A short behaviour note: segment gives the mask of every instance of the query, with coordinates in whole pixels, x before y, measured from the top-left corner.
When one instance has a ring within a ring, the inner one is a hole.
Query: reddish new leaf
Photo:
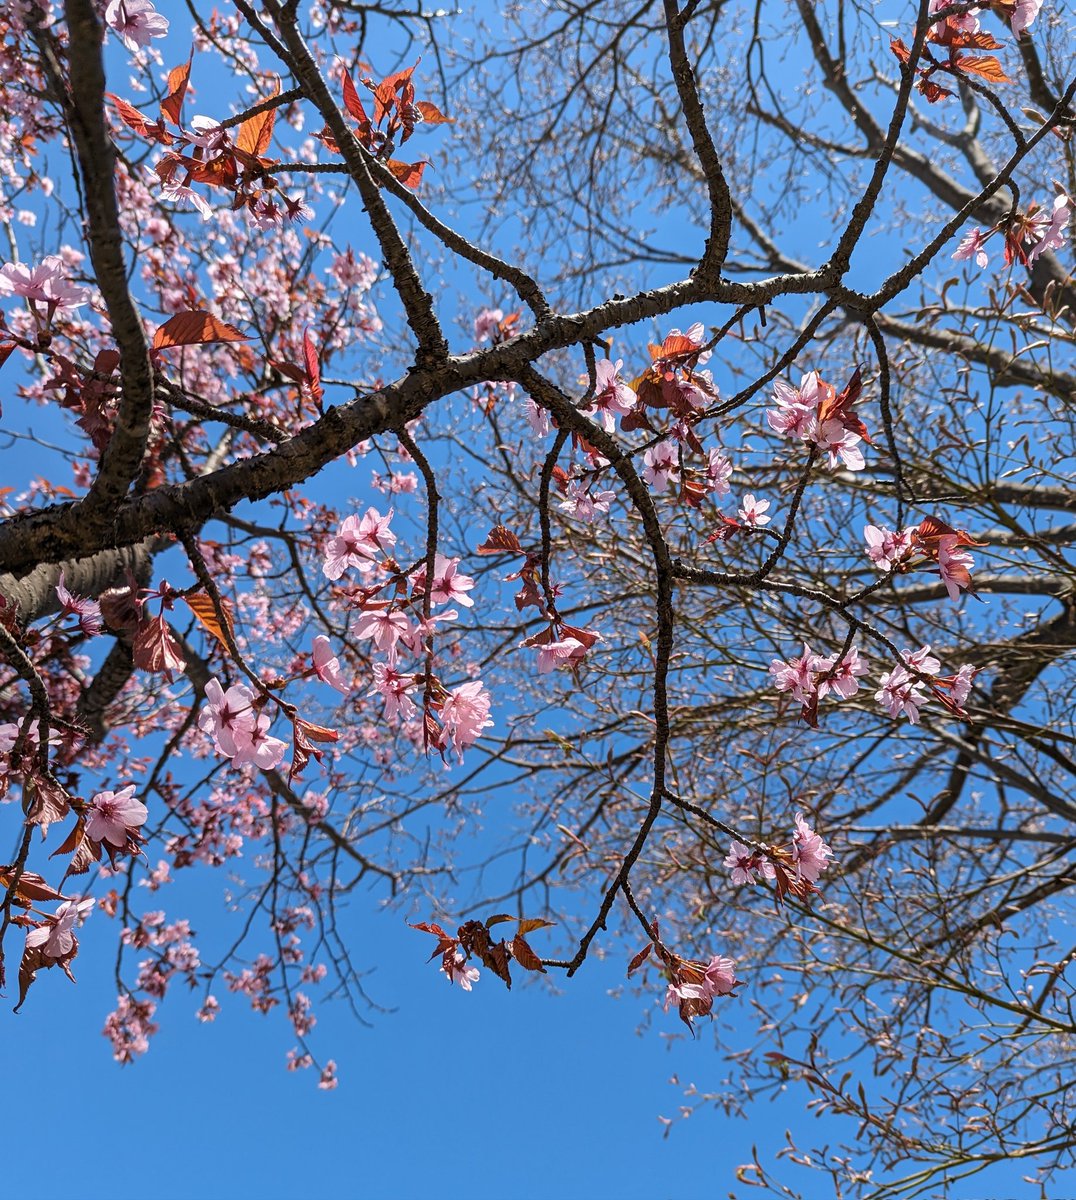
[[[20,876],[14,892],[14,902],[24,907],[29,907],[32,903],[68,900],[72,899],[53,888],[38,874],[24,870]],[[14,866],[0,867],[0,889],[9,889],[14,878]]]
[[[168,94],[162,102],[161,111],[176,126],[181,126],[181,113],[183,102],[189,81],[193,57],[193,49],[186,63],[171,70],[167,78]]]
[[[408,164],[390,158],[385,164],[398,181],[408,188],[413,189],[417,187],[421,180],[423,172],[428,164],[425,160],[412,164]]]
[[[288,777],[289,783],[303,771],[312,756],[320,763],[324,752],[318,749],[316,743],[331,743],[339,740],[339,735],[337,731],[316,725],[296,716],[293,721],[293,760]]]
[[[449,117],[443,114],[436,106],[429,102],[425,101],[420,101],[416,103],[415,107],[422,115],[423,121],[429,124],[454,123],[456,118]]]
[[[492,528],[486,540],[476,548],[475,553],[481,555],[488,555],[505,553],[518,554],[525,553],[517,536],[505,526],[499,525]]]
[[[555,923],[547,920],[534,918],[519,918],[518,931],[518,935],[527,934],[542,928],[553,927]]]
[[[235,143],[240,150],[256,158],[265,154],[271,142],[277,108],[270,108],[265,111],[253,115],[241,123]],[[269,99],[275,97],[279,92],[279,82],[275,88]]]
[[[202,626],[228,650],[228,640],[222,627],[212,598],[204,590],[197,590],[182,597]],[[234,628],[234,622],[229,603],[226,598],[221,598],[220,606],[224,616],[227,633],[231,638]]]
[[[963,73],[977,75],[988,82],[997,84],[1012,82],[1011,78],[1006,75],[998,59],[993,56],[976,56],[962,55],[954,57],[952,61],[954,67]]]
[[[363,126],[370,129],[370,122],[358,94],[349,72],[345,67],[342,71],[343,87],[343,98],[345,107],[348,113]]]
[[[132,646],[134,665],[140,669],[155,673],[163,673],[170,682],[172,671],[182,671],[186,663],[179,645],[163,616],[141,620]]]
[[[63,820],[70,811],[69,795],[56,779],[49,777],[42,778],[28,775],[24,781],[23,794],[27,822],[39,825],[43,841],[51,823]]]
[[[451,936],[436,923],[409,923],[411,928],[434,935],[438,939],[438,943],[431,955],[429,961],[439,954],[444,955],[446,964],[452,961],[457,944],[457,939]]]
[[[513,957],[524,969],[541,973],[547,973],[539,957],[519,933],[507,946]]]
[[[629,977],[646,962],[650,955],[653,947],[653,943],[649,943],[631,959],[628,967],[627,974]]]
[[[138,135],[166,146],[173,144],[175,140],[161,121],[152,121],[132,105],[115,94],[106,93],[107,98],[112,101],[121,120]]]
[[[158,328],[153,338],[152,349],[157,351],[177,346],[244,341],[249,339],[233,326],[202,310],[192,310],[174,315]]]
[[[309,329],[304,332],[303,345],[303,351],[305,366],[305,381],[309,388],[311,395],[315,401],[320,401],[323,395],[323,390],[320,384],[320,369],[317,351],[311,336]]]

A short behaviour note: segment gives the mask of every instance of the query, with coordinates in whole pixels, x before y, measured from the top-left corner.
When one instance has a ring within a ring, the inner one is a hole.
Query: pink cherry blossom
[[[770,506],[770,501],[766,500],[757,501],[753,494],[748,493],[743,496],[737,515],[744,524],[753,527],[758,528],[770,523],[771,517],[765,513]]]
[[[607,359],[599,359],[595,365],[595,396],[591,405],[583,411],[599,417],[606,432],[613,433],[615,429],[615,417],[627,414],[635,405],[637,398],[635,393],[619,375],[624,362],[619,359],[614,363]]]
[[[467,607],[473,607],[474,601],[468,594],[475,586],[474,579],[458,571],[460,558],[449,558],[439,553],[435,557],[435,564],[433,586],[431,590],[431,601],[435,604],[459,603]],[[425,589],[425,566],[423,565],[411,578],[420,595]]]
[[[974,33],[979,31],[980,25],[976,15],[981,10],[977,7],[971,7],[966,13],[948,17],[947,22],[953,29],[963,32]],[[931,15],[945,8],[953,6],[954,0],[931,0],[928,11]],[[944,23],[940,22],[934,28],[938,29],[944,28]]]
[[[935,675],[940,672],[941,664],[939,660],[930,653],[931,645],[925,645],[920,650],[910,653],[906,651],[902,651],[902,658],[913,669],[925,675]]]
[[[803,704],[808,704],[817,692],[817,675],[820,671],[827,670],[833,665],[831,660],[813,652],[807,643],[803,643],[803,656],[786,661],[773,659],[769,668],[777,691],[789,691],[795,700]]]
[[[573,637],[568,637],[562,640],[538,645],[538,670],[540,674],[547,673],[562,665],[573,666],[585,657],[588,648],[584,643]]]
[[[713,449],[709,452],[706,482],[707,492],[714,494],[720,498],[728,494],[730,490],[730,481],[733,468],[731,461],[718,449]]]
[[[458,984],[464,990],[470,992],[473,984],[480,978],[480,971],[475,967],[466,965],[463,953],[456,949],[454,961],[446,966],[443,962],[440,969],[446,976],[451,984]]]
[[[960,590],[969,588],[971,584],[970,568],[974,565],[973,556],[961,546],[957,534],[943,535],[938,542],[938,558],[939,572],[950,599],[954,601],[958,599]]]
[[[385,699],[385,717],[391,721],[397,719],[408,720],[417,712],[416,707],[409,694],[414,688],[414,675],[401,675],[394,667],[376,661],[372,667],[375,682],[375,686],[369,694],[381,694]]]
[[[1054,199],[1052,214],[1048,217],[1042,209],[1034,215],[1035,227],[1039,240],[1028,252],[1028,262],[1033,263],[1045,252],[1062,248],[1066,241],[1068,225],[1071,218],[1071,201],[1067,195],[1061,194]]]
[[[567,496],[559,505],[560,509],[588,523],[593,521],[599,513],[608,514],[611,504],[615,499],[615,492],[608,490],[590,490],[589,485],[583,481],[572,480],[567,484]]]
[[[771,879],[775,877],[775,870],[773,865],[765,856],[734,840],[731,844],[729,853],[723,861],[723,865],[731,870],[730,882],[735,886],[754,883],[756,872],[763,878]]]
[[[1030,27],[1037,17],[1042,6],[1042,0],[1016,0],[1015,5],[1010,17],[1010,23],[1014,36],[1018,37]]]
[[[395,663],[397,655],[396,645],[401,638],[413,631],[411,625],[404,613],[380,607],[369,609],[361,613],[356,621],[354,629],[355,635],[362,638],[372,638],[377,649],[385,655],[390,663]]]
[[[805,439],[809,437],[814,425],[815,414],[820,401],[819,380],[817,372],[812,371],[802,376],[799,389],[783,380],[774,380],[774,397],[777,407],[767,411],[767,422],[774,431],[783,436]]]
[[[199,728],[213,738],[219,751],[227,757],[233,757],[238,751],[237,736],[245,734],[254,726],[253,705],[253,692],[243,684],[232,685],[225,693],[218,680],[214,678],[207,683],[205,689],[206,703],[199,716]]]
[[[119,37],[127,49],[132,53],[149,44],[151,39],[166,36],[170,22],[155,10],[150,0],[111,0],[105,12],[105,21]]]
[[[656,492],[664,491],[670,482],[674,484],[679,480],[679,460],[677,443],[668,438],[645,450],[644,457],[644,468],[642,475],[645,482]]]
[[[236,730],[235,734],[236,752],[232,757],[234,765],[252,764],[262,770],[273,770],[282,760],[287,749],[287,743],[268,734],[268,730],[271,724],[270,718],[264,713],[260,713],[252,726]]]
[[[705,977],[705,985],[711,997],[731,994],[737,982],[735,974],[735,963],[732,959],[721,956],[712,956],[706,968]]]
[[[491,696],[480,680],[472,680],[461,685],[452,691],[442,704],[441,720],[445,734],[462,760],[464,749],[477,741],[483,729],[493,726],[494,722],[489,717]]]
[[[951,678],[950,693],[953,700],[958,706],[962,706],[970,693],[978,669],[970,664],[966,664],[961,667],[956,675]]]
[[[36,267],[30,268],[21,263],[9,263],[0,268],[0,295],[24,297],[34,305],[45,304],[49,313],[71,311],[84,305],[88,297],[87,290],[66,280],[66,265],[59,255],[49,255]]]
[[[812,883],[816,882],[821,872],[825,870],[829,861],[833,856],[831,849],[816,832],[809,827],[802,812],[797,812],[794,818],[796,828],[793,838],[793,854],[796,864],[798,876]]]
[[[895,718],[905,715],[911,724],[917,724],[919,720],[919,709],[926,701],[927,697],[921,685],[902,667],[898,667],[882,676],[880,689],[875,693],[875,700],[880,703],[890,716]]]
[[[316,676],[345,696],[350,694],[351,686],[344,677],[339,660],[333,653],[329,639],[323,635],[319,635],[314,638],[312,653],[312,660]]]
[[[364,574],[372,570],[379,555],[395,546],[397,538],[389,527],[393,514],[392,508],[383,518],[378,510],[371,507],[361,518],[354,515],[347,517],[340,525],[335,536],[329,539],[326,547],[322,573],[331,580],[339,579],[349,567],[354,567]]]
[[[171,180],[163,185],[160,193],[161,199],[182,206],[190,206],[197,210],[204,221],[211,219],[213,212],[212,208],[204,198],[186,183],[182,184]]]
[[[77,615],[80,629],[88,636],[95,636],[101,633],[103,626],[103,621],[100,607],[97,601],[76,596],[66,589],[64,572],[62,570],[56,585],[57,597],[63,607],[64,615]]]
[[[981,268],[985,268],[988,264],[989,260],[984,248],[985,241],[989,234],[983,235],[979,228],[974,228],[962,238],[956,251],[952,254],[951,258],[958,261],[967,260],[974,257],[977,265]]]
[[[499,327],[504,318],[503,309],[483,309],[474,320],[474,335],[476,343],[480,344],[488,340],[499,340]]]
[[[841,462],[850,471],[854,472],[864,469],[865,461],[862,451],[858,447],[862,440],[861,436],[845,428],[840,420],[832,419],[823,422],[813,439],[818,447],[828,452],[830,469],[835,469]]]
[[[42,946],[46,955],[55,958],[60,958],[70,953],[74,944],[73,930],[82,925],[94,907],[93,898],[85,898],[61,903],[47,924],[29,931],[26,938],[26,948]]]
[[[868,557],[883,571],[888,571],[909,557],[914,545],[914,528],[909,527],[898,533],[883,527],[867,525],[864,531]]]
[[[129,832],[144,824],[148,816],[148,808],[134,796],[135,784],[129,784],[119,792],[103,791],[94,796],[89,805],[89,814],[85,829],[87,836],[97,842],[107,842],[119,848],[126,844]]]
[[[869,672],[869,664],[860,654],[858,647],[852,646],[839,662],[833,665],[832,659],[824,660],[831,665],[826,668],[818,683],[818,693],[820,698],[832,692],[845,700],[859,691],[859,679]]]
[[[530,397],[526,397],[523,404],[524,413],[529,426],[534,434],[538,437],[544,437],[548,435],[551,429],[550,415],[547,410],[541,407]]]

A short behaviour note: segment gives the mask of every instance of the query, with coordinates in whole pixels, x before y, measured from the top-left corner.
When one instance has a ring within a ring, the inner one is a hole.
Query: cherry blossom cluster
[[[852,472],[863,470],[866,462],[859,444],[870,440],[864,425],[851,409],[862,392],[858,370],[844,390],[838,393],[835,387],[821,379],[816,370],[802,375],[798,388],[783,380],[774,381],[774,399],[776,407],[767,411],[767,421],[771,429],[782,437],[793,438],[812,444],[827,454],[830,470],[842,466]]]
[[[1067,193],[1059,188],[1050,210],[1033,203],[1026,213],[1018,213],[1012,217],[1007,216],[984,232],[977,226],[965,234],[951,256],[956,261],[974,260],[980,269],[986,268],[990,261],[984,246],[995,233],[1003,234],[1005,263],[1010,266],[1015,260],[1029,267],[1044,253],[1061,249],[1066,244],[1068,227],[1072,216],[1072,202]]]
[[[473,578],[458,571],[460,560],[435,553],[432,578],[428,581],[425,562],[407,575],[392,556],[397,540],[390,526],[393,509],[384,516],[371,506],[362,516],[347,516],[324,548],[322,571],[333,582],[352,569],[366,582],[342,592],[343,601],[358,614],[352,630],[354,636],[368,642],[380,660],[372,663],[373,693],[384,697],[386,720],[409,722],[419,710],[412,696],[421,688],[424,712],[424,735],[443,753],[450,748],[462,759],[464,750],[479,738],[483,730],[492,726],[490,693],[479,680],[470,680],[448,690],[431,671],[401,670],[400,655],[404,651],[419,657],[430,657],[437,624],[458,620],[459,612],[449,604],[472,607]],[[391,599],[381,598],[381,593],[391,587],[395,591]],[[321,676],[331,682],[334,675],[331,666]]]
[[[864,529],[867,557],[882,570],[903,572],[925,564],[935,564],[950,599],[956,601],[961,590],[969,590],[972,585],[971,571],[975,561],[966,547],[984,545],[972,539],[965,531],[954,529],[934,517],[928,517],[918,526],[895,532],[884,526],[867,525]]]
[[[629,977],[653,955],[663,964],[668,978],[664,1001],[665,1012],[675,1003],[682,1021],[693,1031],[694,1017],[710,1015],[715,998],[732,995],[741,981],[737,978],[734,959],[719,955],[712,955],[707,962],[686,959],[667,948],[661,939],[659,926],[656,919],[649,924],[650,940],[632,960],[628,968]]]
[[[256,706],[254,694],[247,686],[240,684],[232,685],[226,691],[215,677],[207,683],[205,690],[205,704],[199,716],[199,728],[211,737],[218,752],[232,760],[234,766],[252,764],[262,770],[270,770],[279,765],[287,749],[285,742],[268,734],[272,718]]]
[[[803,813],[798,811],[793,818],[795,826],[791,843],[785,846],[763,846],[752,848],[734,839],[722,864],[731,870],[730,881],[733,886],[756,883],[756,878],[775,881],[778,901],[787,893],[805,899],[817,890],[816,883],[833,858],[832,850],[818,833],[809,826]]]
[[[68,277],[68,265],[61,255],[47,255],[35,268],[18,262],[4,264],[0,269],[0,296],[24,298],[41,328],[47,329],[56,314],[70,314],[87,303],[89,296],[87,289],[70,281]]]
[[[882,675],[875,699],[892,718],[905,716],[911,724],[918,724],[920,717],[920,709],[932,696],[957,716],[965,717],[962,706],[970,693],[977,669],[969,664],[963,665],[955,675],[940,678],[941,662],[930,653],[931,647],[927,645],[914,652],[900,651],[903,664]]]
[[[777,659],[772,660],[769,669],[777,692],[789,692],[793,698],[803,706],[803,718],[808,724],[816,725],[818,702],[828,695],[846,700],[859,692],[861,678],[867,674],[870,665],[856,646],[851,646],[841,657],[816,654],[805,641],[802,655],[786,661]]]

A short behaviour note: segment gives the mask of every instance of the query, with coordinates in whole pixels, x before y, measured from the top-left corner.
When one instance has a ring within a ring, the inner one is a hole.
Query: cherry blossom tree
[[[731,1111],[794,1084],[816,1110],[847,1119],[848,1145],[789,1146],[786,1163],[745,1162],[740,1182],[781,1193],[860,1195],[918,1195],[1015,1157],[1043,1184],[1073,1160],[1073,954],[1061,908],[1073,883],[1074,585],[1072,201],[1076,182],[1071,15],[1054,3],[902,2],[883,20],[870,8],[786,0],[525,5],[489,18],[351,2],[169,7],[144,0],[19,0],[0,15],[3,422],[9,441],[0,498],[0,792],[14,850],[0,870],[0,982],[24,1004],[73,973],[80,937],[118,940],[117,998],[104,1026],[118,1061],[135,1060],[191,984],[204,1022],[229,1004],[282,1013],[295,1043],[287,1062],[335,1088],[337,1069],[313,1031],[319,994],[365,995],[337,911],[360,887],[406,914],[451,986],[477,992],[522,974],[570,980],[600,953],[621,955],[633,988],[730,1052],[727,1087],[682,1103]],[[211,958],[166,897],[178,874],[218,869],[243,878],[241,935]]]

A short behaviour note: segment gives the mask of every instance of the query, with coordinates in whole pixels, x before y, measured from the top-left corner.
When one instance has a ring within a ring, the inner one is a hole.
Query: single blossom
[[[434,579],[431,591],[431,601],[435,604],[459,603],[467,607],[473,607],[474,601],[468,594],[475,586],[474,579],[459,572],[458,567],[461,560],[436,553],[435,558]],[[425,591],[426,568],[424,564],[411,577],[412,583],[420,595]]]
[[[483,309],[474,320],[474,335],[476,343],[480,344],[488,340],[495,342],[500,341],[500,326],[504,319],[503,309]]]
[[[773,399],[778,407],[767,411],[767,422],[774,431],[782,436],[806,439],[810,437],[816,423],[815,416],[822,395],[818,373],[813,371],[802,376],[799,388],[795,387],[783,380],[775,380]]]
[[[328,638],[323,635],[319,635],[314,638],[312,653],[313,667],[318,678],[346,696],[350,694],[351,686],[345,678],[338,658],[334,655]]]
[[[466,965],[463,953],[458,948],[455,952],[454,961],[446,966],[443,962],[440,969],[446,976],[451,984],[458,984],[465,991],[471,991],[473,983],[477,982],[480,977],[480,971],[475,967]]]
[[[803,704],[809,704],[818,691],[818,673],[833,667],[832,660],[812,651],[809,645],[804,641],[802,656],[786,661],[776,659],[772,660],[769,669],[777,691],[789,691],[795,700]]]
[[[395,663],[397,655],[397,644],[401,638],[412,632],[411,624],[404,613],[383,608],[370,608],[360,614],[356,621],[354,629],[356,636],[363,638],[372,638],[377,649],[385,655],[390,663]]]
[[[562,665],[573,666],[583,660],[587,651],[586,645],[574,637],[568,637],[561,640],[537,645],[538,655],[538,673],[547,673]]]
[[[47,925],[30,930],[26,936],[26,948],[43,947],[45,954],[50,957],[60,958],[70,953],[74,945],[73,930],[82,925],[94,907],[93,898],[85,898],[61,903]]]
[[[974,257],[976,264],[981,268],[985,268],[988,264],[989,260],[984,248],[985,242],[989,234],[983,235],[979,228],[974,228],[961,239],[957,249],[952,255],[952,259],[959,261],[966,260]]]
[[[1010,23],[1014,36],[1019,37],[1021,33],[1026,32],[1039,14],[1042,6],[1042,0],[1016,0],[1010,18]]]
[[[119,791],[103,791],[94,796],[89,805],[89,814],[85,828],[86,835],[98,843],[107,842],[116,847],[125,846],[128,834],[144,824],[148,816],[148,808],[134,796],[135,785],[131,784]]]
[[[591,491],[589,485],[579,480],[572,480],[568,482],[566,498],[558,504],[562,510],[586,522],[593,522],[599,513],[608,514],[611,504],[615,499],[615,492],[608,490]]]
[[[628,414],[635,405],[637,398],[635,393],[621,377],[620,372],[624,362],[619,359],[614,363],[607,359],[601,359],[595,363],[595,396],[591,405],[584,412],[598,416],[606,432],[611,433],[615,431],[615,417]]]
[[[205,689],[205,704],[199,716],[199,728],[213,738],[220,752],[228,757],[232,757],[238,752],[237,737],[254,726],[253,706],[253,692],[243,684],[233,685],[225,692],[218,680],[214,678],[207,683]]]
[[[61,570],[56,587],[57,597],[63,607],[63,615],[77,615],[80,629],[88,636],[95,636],[101,633],[103,622],[100,606],[97,601],[76,596],[66,588],[64,572]]]
[[[414,675],[402,675],[393,667],[383,663],[375,662],[372,667],[375,684],[369,695],[381,694],[385,701],[385,717],[391,721],[396,719],[409,720],[417,711],[416,706],[410,698],[410,692],[414,690]]]
[[[854,472],[864,469],[865,461],[862,451],[858,447],[862,440],[861,436],[845,428],[840,420],[832,419],[822,423],[813,439],[818,447],[828,452],[830,469],[835,469],[841,462],[850,471]]]
[[[832,659],[825,660],[829,665],[825,668],[818,681],[818,694],[820,698],[831,692],[835,693],[844,700],[859,692],[859,679],[869,672],[869,664],[860,654],[858,647],[852,646],[846,654],[835,665]]]
[[[974,559],[968,551],[961,547],[959,537],[954,534],[942,536],[938,542],[937,557],[940,575],[950,599],[957,600],[961,589],[968,589],[971,585],[970,569],[974,564]]]
[[[493,726],[494,722],[489,717],[492,697],[480,680],[472,680],[461,685],[452,691],[442,704],[441,720],[445,734],[462,760],[464,749],[477,741],[483,729]]]
[[[668,438],[645,450],[644,457],[644,468],[642,475],[645,482],[656,492],[664,491],[670,482],[676,483],[679,478],[679,457],[677,443]]]
[[[903,667],[899,667],[883,675],[880,682],[881,686],[875,695],[875,699],[894,719],[904,714],[911,724],[919,724],[919,708],[926,702],[927,697],[920,683]]]
[[[740,507],[737,514],[742,522],[746,525],[758,528],[770,523],[771,517],[765,513],[770,506],[770,500],[757,500],[753,494],[748,493],[743,496]]]
[[[1071,201],[1067,195],[1062,194],[1055,198],[1052,211],[1048,217],[1043,209],[1034,214],[1035,230],[1039,240],[1029,251],[1027,257],[1029,263],[1034,263],[1044,252],[1061,249],[1065,244],[1068,226],[1071,219]]]
[[[141,47],[148,46],[151,39],[166,36],[170,22],[155,9],[150,0],[110,0],[105,13],[105,20],[130,52],[135,52]]]
[[[707,492],[714,494],[720,498],[728,494],[730,490],[730,481],[733,468],[731,461],[718,449],[714,449],[709,452],[706,482]]]

